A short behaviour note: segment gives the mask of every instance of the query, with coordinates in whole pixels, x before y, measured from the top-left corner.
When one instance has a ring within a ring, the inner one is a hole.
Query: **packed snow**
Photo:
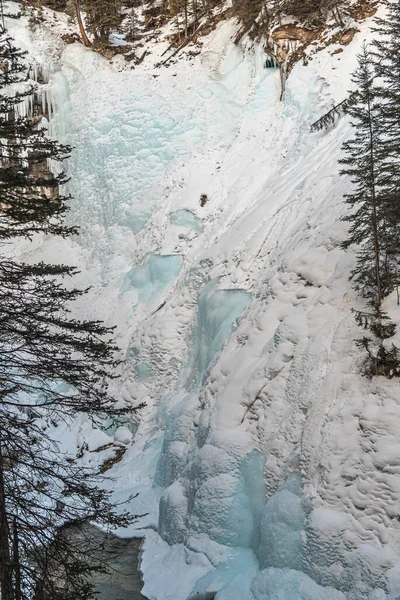
[[[79,265],[79,283],[93,287],[76,312],[82,317],[101,318],[118,329],[116,335],[125,357],[121,379],[115,390],[118,403],[147,404],[130,422],[109,423],[105,418],[98,429],[82,418],[56,428],[55,434],[72,453],[82,450],[84,463],[93,464],[107,456],[93,451],[110,441],[127,446],[123,460],[111,470],[116,501],[128,498],[134,514],[146,514],[120,536],[145,536],[141,559],[145,596],[152,600],[183,600],[217,591],[216,600],[396,600],[400,595],[400,502],[398,425],[400,414],[398,383],[377,378],[369,380],[360,375],[362,357],[353,340],[358,334],[350,309],[359,302],[347,279],[356,259],[339,247],[346,234],[343,197],[351,182],[339,176],[338,158],[351,126],[343,116],[331,130],[310,134],[310,124],[346,96],[359,47],[371,34],[371,19],[363,23],[351,44],[335,55],[335,44],[293,67],[281,102],[279,70],[268,67],[262,43],[232,43],[239,25],[232,21],[221,22],[204,40],[199,56],[184,55],[167,67],[155,68],[167,43],[152,46],[152,54],[132,71],[119,56],[109,61],[78,44],[63,45],[58,34],[68,26],[61,15],[51,24],[29,31],[25,19],[9,21],[11,32],[50,79],[43,92],[50,114],[50,132],[75,148],[66,166],[72,196],[70,221],[80,226],[82,235],[68,242],[42,238],[21,245],[20,253],[26,260],[51,259]],[[388,298],[388,309],[396,317],[395,299]]]

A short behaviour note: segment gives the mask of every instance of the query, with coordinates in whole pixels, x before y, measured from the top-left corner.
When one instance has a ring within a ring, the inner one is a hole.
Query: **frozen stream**
[[[339,246],[344,237],[342,197],[350,184],[338,175],[337,157],[350,126],[344,118],[331,131],[310,135],[308,125],[346,94],[357,50],[369,32],[367,21],[351,45],[335,55],[330,47],[314,56],[307,66],[298,63],[291,74],[281,103],[278,71],[267,68],[262,46],[232,43],[238,24],[224,21],[205,39],[200,54],[158,70],[154,65],[165,48],[162,42],[136,70],[125,70],[76,44],[63,47],[53,28],[30,34],[21,20],[10,24],[20,42],[51,75],[46,95],[52,108],[51,132],[75,148],[67,165],[73,199],[69,219],[81,227],[81,235],[73,241],[40,240],[21,252],[31,260],[56,258],[80,265],[80,284],[93,286],[87,299],[76,309],[79,315],[102,318],[115,329],[125,360],[121,379],[115,391],[118,402],[146,403],[138,422],[104,422],[96,429],[84,419],[57,427],[55,433],[73,454],[85,445],[82,463],[96,465],[113,455],[113,444],[123,445],[126,452],[110,473],[116,502],[129,499],[132,513],[146,515],[120,536],[143,536],[141,567],[144,574],[143,595],[152,600],[183,600],[214,597],[218,600],[397,600],[400,596],[400,562],[398,458],[398,389],[390,382],[370,381],[359,376],[359,352],[352,341],[358,336],[350,310],[356,300],[347,280],[355,258]],[[132,568],[138,550],[135,546],[126,552]],[[132,586],[138,580],[133,567]]]

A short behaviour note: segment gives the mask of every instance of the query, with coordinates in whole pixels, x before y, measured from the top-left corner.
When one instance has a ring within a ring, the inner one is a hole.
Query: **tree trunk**
[[[185,39],[189,38],[188,37],[188,0],[184,0],[184,8],[185,26]]]
[[[79,0],[74,0],[74,4],[78,22],[78,24],[81,36],[83,43],[86,47],[90,47],[91,46],[91,42],[88,38],[83,25],[80,9],[79,2]]]
[[[193,0],[193,13],[194,17],[193,28],[193,32],[196,31],[197,25],[197,0]]]
[[[178,13],[177,12],[176,18],[178,34],[178,39],[179,45],[181,41],[180,26]]]
[[[14,600],[14,597],[12,581],[12,570],[9,534],[9,527],[7,515],[4,479],[4,461],[2,453],[1,443],[0,446],[0,582],[1,600]]]
[[[21,569],[19,551],[19,543],[18,532],[17,519],[18,518],[14,517],[13,526],[13,559],[15,578],[15,600],[23,600],[22,592]]]

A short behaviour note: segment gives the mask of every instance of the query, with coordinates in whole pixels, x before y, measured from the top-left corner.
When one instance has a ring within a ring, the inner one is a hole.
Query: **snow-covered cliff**
[[[360,377],[361,356],[353,341],[358,334],[349,308],[358,302],[347,278],[354,264],[354,254],[339,249],[347,228],[340,220],[346,209],[341,198],[351,182],[338,175],[341,144],[350,133],[350,123],[343,116],[332,130],[310,134],[310,124],[346,96],[359,47],[370,35],[371,20],[364,21],[351,44],[338,54],[335,44],[312,56],[306,67],[298,62],[291,73],[281,102],[279,71],[266,65],[262,43],[233,45],[237,24],[226,20],[204,39],[201,54],[173,62],[168,68],[154,68],[166,44],[153,45],[151,57],[131,71],[119,56],[111,62],[77,44],[65,46],[60,39],[63,17],[30,33],[24,19],[8,22],[13,35],[50,77],[46,95],[51,108],[50,132],[75,147],[67,166],[73,198],[69,219],[81,227],[81,236],[71,241],[37,240],[20,248],[26,261],[44,257],[80,265],[80,284],[93,286],[79,310],[81,315],[100,318],[117,327],[117,338],[126,359],[116,391],[118,402],[146,403],[138,423],[100,423],[98,430],[80,419],[71,425],[59,424],[54,433],[72,450],[88,445],[82,461],[101,461],[113,450],[90,452],[115,440],[127,448],[122,460],[111,469],[116,500],[138,493],[130,503],[133,513],[149,513],[121,535],[145,536],[141,565],[144,576],[144,595],[153,600],[185,600],[199,593],[218,592],[216,600],[394,600],[400,596],[400,463],[398,382]],[[389,297],[387,308],[396,317],[395,300]]]

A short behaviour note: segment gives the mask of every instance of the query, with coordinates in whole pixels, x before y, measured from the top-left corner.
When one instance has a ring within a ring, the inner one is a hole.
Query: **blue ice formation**
[[[200,295],[198,301],[198,313],[197,326],[194,332],[187,373],[187,381],[186,386],[189,388],[204,381],[213,360],[230,336],[240,315],[244,312],[250,300],[250,294],[244,290],[236,289],[231,290],[215,289],[219,280],[212,280]]]
[[[138,291],[138,301],[144,303],[151,308],[157,300],[163,290],[171,284],[175,280],[178,275],[182,265],[183,259],[181,255],[150,255],[145,261],[143,265],[138,265],[131,269],[125,276],[121,290],[121,293],[127,292],[129,289],[134,288]]]
[[[176,478],[165,490],[160,501],[159,532],[169,544],[186,542],[191,536],[207,535],[213,542],[232,548],[253,549],[257,548],[259,524],[262,507],[265,501],[265,490],[263,480],[264,457],[260,452],[242,447],[229,439],[232,432],[210,429],[206,443],[200,449],[195,438],[191,445],[184,442],[165,443],[158,467],[168,470],[169,480],[173,474]],[[163,461],[162,455],[169,459]]]
[[[393,569],[393,557],[380,548],[364,545],[354,549],[344,548],[340,529],[346,522],[345,514],[315,508],[313,512],[304,497],[300,474],[291,474],[277,491],[265,503],[265,491],[254,485],[256,477],[260,486],[261,472],[250,457],[246,456],[254,482],[250,484],[246,481],[245,490],[256,503],[251,509],[254,518],[252,524],[248,519],[249,505],[240,494],[243,490],[234,487],[232,504],[228,501],[226,491],[230,489],[226,480],[223,486],[216,485],[213,492],[210,479],[202,508],[200,530],[227,549],[227,554],[220,563],[214,564],[215,568],[199,580],[193,589],[191,597],[210,591],[216,592],[215,600],[399,600],[397,590],[400,573],[394,572],[392,578],[395,583],[390,583],[390,575]],[[207,452],[202,469],[196,465],[196,474],[207,482],[207,474],[231,469],[232,477],[241,480],[237,475],[243,468],[243,462],[237,464],[228,457],[232,447],[224,444],[224,454],[214,450],[214,459],[206,444]],[[253,532],[251,546],[246,548],[246,536],[236,534],[241,530],[239,523]],[[224,520],[227,513],[224,508],[235,506],[235,500],[240,511],[230,513],[231,527],[229,532]],[[193,535],[193,518],[188,518],[185,523],[186,530]],[[219,498],[222,507],[217,508],[214,498]],[[254,550],[254,542],[259,538],[258,552]],[[209,431],[210,440],[215,432]]]
[[[59,103],[57,131],[65,131],[68,123],[68,135],[61,139],[75,148],[68,165],[69,182],[68,189],[76,200],[71,203],[71,221],[81,223],[80,240],[104,262],[111,256],[119,256],[122,250],[145,225],[151,216],[156,202],[164,195],[166,174],[211,136],[215,143],[227,147],[235,137],[239,121],[240,109],[223,85],[203,85],[199,90],[187,88],[184,96],[162,92],[158,84],[151,77],[139,76],[140,84],[125,75],[103,67],[103,58],[84,54],[73,48],[66,50],[69,56],[63,69],[63,75],[66,80],[62,85],[69,88],[69,95]],[[213,109],[210,113],[208,102],[199,102],[199,95],[207,88],[213,99]]]
[[[259,553],[260,569],[271,567],[302,570],[302,550],[304,526],[306,515],[303,498],[303,493],[300,475],[292,474],[288,478],[283,486],[269,499],[264,508],[260,528],[260,542]]]
[[[186,464],[189,445],[193,437],[195,428],[194,423],[197,401],[195,394],[182,394],[180,398],[178,395],[166,398],[161,407],[160,411],[159,420],[165,425],[164,437],[162,449],[158,463],[154,484],[164,488],[170,486],[182,474]],[[168,404],[173,401],[175,405],[171,408]]]
[[[192,336],[192,347],[188,363],[181,377],[182,387],[187,389],[188,393],[182,392],[169,396],[161,403],[159,419],[165,427],[164,441],[154,484],[164,487],[170,486],[182,473],[185,468],[189,446],[195,436],[195,415],[198,410],[198,403],[197,388],[208,374],[209,368],[213,360],[232,333],[237,319],[246,308],[250,299],[250,294],[242,290],[216,290],[218,280],[214,280],[207,285],[199,297],[197,323]],[[199,443],[204,444],[204,439],[200,443],[201,432],[204,428],[198,426],[197,435],[199,439]],[[206,429],[205,438],[209,430]]]
[[[246,106],[246,111],[256,113],[264,110],[275,105],[280,95],[280,79],[279,70],[267,68],[269,69],[265,69],[265,74],[250,98]]]
[[[145,362],[141,362],[135,365],[135,372],[136,376],[139,381],[145,381],[151,376],[152,372],[152,365]]]
[[[202,221],[191,212],[185,209],[180,209],[175,211],[170,214],[170,221],[177,226],[182,227],[193,230],[198,233],[202,232],[204,227]]]
[[[234,440],[230,440],[231,432],[210,429],[207,442],[197,453],[190,465],[188,472],[190,484],[188,491],[190,513],[189,532],[193,534],[206,534],[215,542],[229,547],[256,548],[258,541],[258,532],[261,512],[265,499],[265,488],[263,480],[264,456],[257,450],[245,451],[238,449]]]
[[[307,508],[305,504],[301,478],[299,474],[290,474],[283,484],[267,501],[262,512],[260,524],[260,541],[258,554],[260,571],[251,583],[249,600],[345,600],[345,596],[336,590],[318,585],[310,576],[303,572],[304,548],[304,531],[307,515]]]
[[[229,554],[225,561],[220,564],[216,565],[217,568],[208,573],[198,581],[191,594],[190,598],[194,599],[204,593],[210,590],[218,593],[215,596],[215,600],[246,600],[249,598],[251,582],[256,576],[258,572],[258,562],[254,553],[249,549],[234,548],[230,550]]]
[[[160,416],[165,426],[163,446],[158,462],[154,485],[164,488],[160,501],[158,532],[170,544],[190,544],[190,540],[209,538],[213,544],[230,549],[227,558],[197,584],[192,594],[205,593],[209,590],[220,590],[222,600],[227,600],[232,589],[240,593],[240,600],[248,597],[251,582],[259,569],[256,554],[259,543],[260,518],[265,502],[264,469],[265,457],[253,447],[250,434],[212,428],[209,423],[207,410],[199,412],[198,394],[201,384],[207,376],[215,357],[232,334],[237,320],[249,304],[250,294],[242,290],[217,290],[218,280],[214,280],[205,287],[198,300],[198,319],[192,337],[192,347],[187,366],[182,373],[181,384],[186,390],[166,398],[162,404]]]

